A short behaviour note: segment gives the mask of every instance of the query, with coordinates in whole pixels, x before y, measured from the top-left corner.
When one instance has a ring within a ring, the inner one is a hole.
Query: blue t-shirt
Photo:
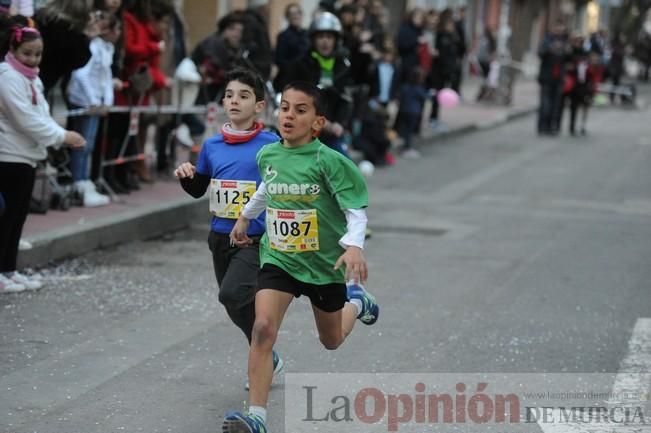
[[[258,188],[261,180],[256,160],[257,152],[267,144],[277,142],[281,139],[271,132],[262,131],[248,142],[236,144],[229,144],[224,141],[222,133],[206,140],[200,153],[196,167],[197,173],[209,176],[213,179],[228,180],[255,181]],[[228,219],[213,216],[211,224],[211,230],[217,233],[226,234],[230,233],[236,221],[235,219]],[[249,223],[248,236],[258,236],[263,234],[265,230],[265,212]]]

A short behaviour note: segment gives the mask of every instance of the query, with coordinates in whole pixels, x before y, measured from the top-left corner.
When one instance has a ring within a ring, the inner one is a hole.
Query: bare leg
[[[257,292],[255,304],[256,308],[256,317],[253,329],[248,363],[249,389],[249,405],[266,407],[273,374],[272,350],[276,340],[277,334],[287,309],[293,299],[292,294],[270,289],[263,289]]]
[[[326,349],[333,350],[339,347],[345,340],[347,336],[351,333],[356,321],[358,312],[356,307],[352,304],[347,302],[341,310],[329,313],[319,309],[313,305],[313,310],[316,324],[320,340]]]

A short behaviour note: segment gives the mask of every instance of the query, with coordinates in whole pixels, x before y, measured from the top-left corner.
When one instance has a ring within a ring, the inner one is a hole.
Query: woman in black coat
[[[43,7],[37,11],[34,20],[43,38],[44,48],[39,75],[43,83],[46,97],[59,80],[64,79],[63,86],[67,82],[70,75],[74,70],[82,67],[90,60],[91,54],[89,47],[90,40],[86,32],[90,18],[90,10],[85,1],[73,0],[52,0]]]

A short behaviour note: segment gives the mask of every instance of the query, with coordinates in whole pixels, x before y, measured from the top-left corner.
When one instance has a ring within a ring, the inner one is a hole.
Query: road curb
[[[29,240],[33,247],[28,250],[20,250],[18,260],[18,268],[45,266],[49,263],[82,255],[91,251],[131,241],[151,238],[172,231],[183,229],[189,226],[204,214],[207,205],[204,200],[197,200],[188,197],[125,212],[96,220],[83,221],[77,225],[70,225],[57,230],[50,231],[30,236]]]
[[[454,138],[474,132],[483,131],[496,128],[510,121],[520,119],[536,112],[538,109],[538,105],[516,109],[504,115],[486,122],[477,122],[463,125],[448,131],[437,133],[433,135],[419,138],[420,144],[434,143],[446,139]]]

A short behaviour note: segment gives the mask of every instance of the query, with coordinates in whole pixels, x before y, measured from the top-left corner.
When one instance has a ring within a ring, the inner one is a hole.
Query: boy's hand
[[[333,268],[338,271],[342,264],[346,265],[345,277],[346,281],[353,280],[360,283],[365,283],[368,276],[368,271],[367,264],[363,255],[362,251],[359,247],[349,246],[344,254],[341,255]]]
[[[179,179],[188,178],[192,179],[194,176],[196,172],[196,167],[190,163],[186,162],[182,164],[174,171],[174,176]]]
[[[64,141],[69,147],[77,149],[82,148],[86,145],[86,140],[78,133],[74,131],[66,131],[64,135]]]
[[[252,243],[251,239],[248,237],[247,232],[249,224],[249,220],[241,215],[237,221],[232,230],[230,234],[231,244],[242,248],[247,246]]]

